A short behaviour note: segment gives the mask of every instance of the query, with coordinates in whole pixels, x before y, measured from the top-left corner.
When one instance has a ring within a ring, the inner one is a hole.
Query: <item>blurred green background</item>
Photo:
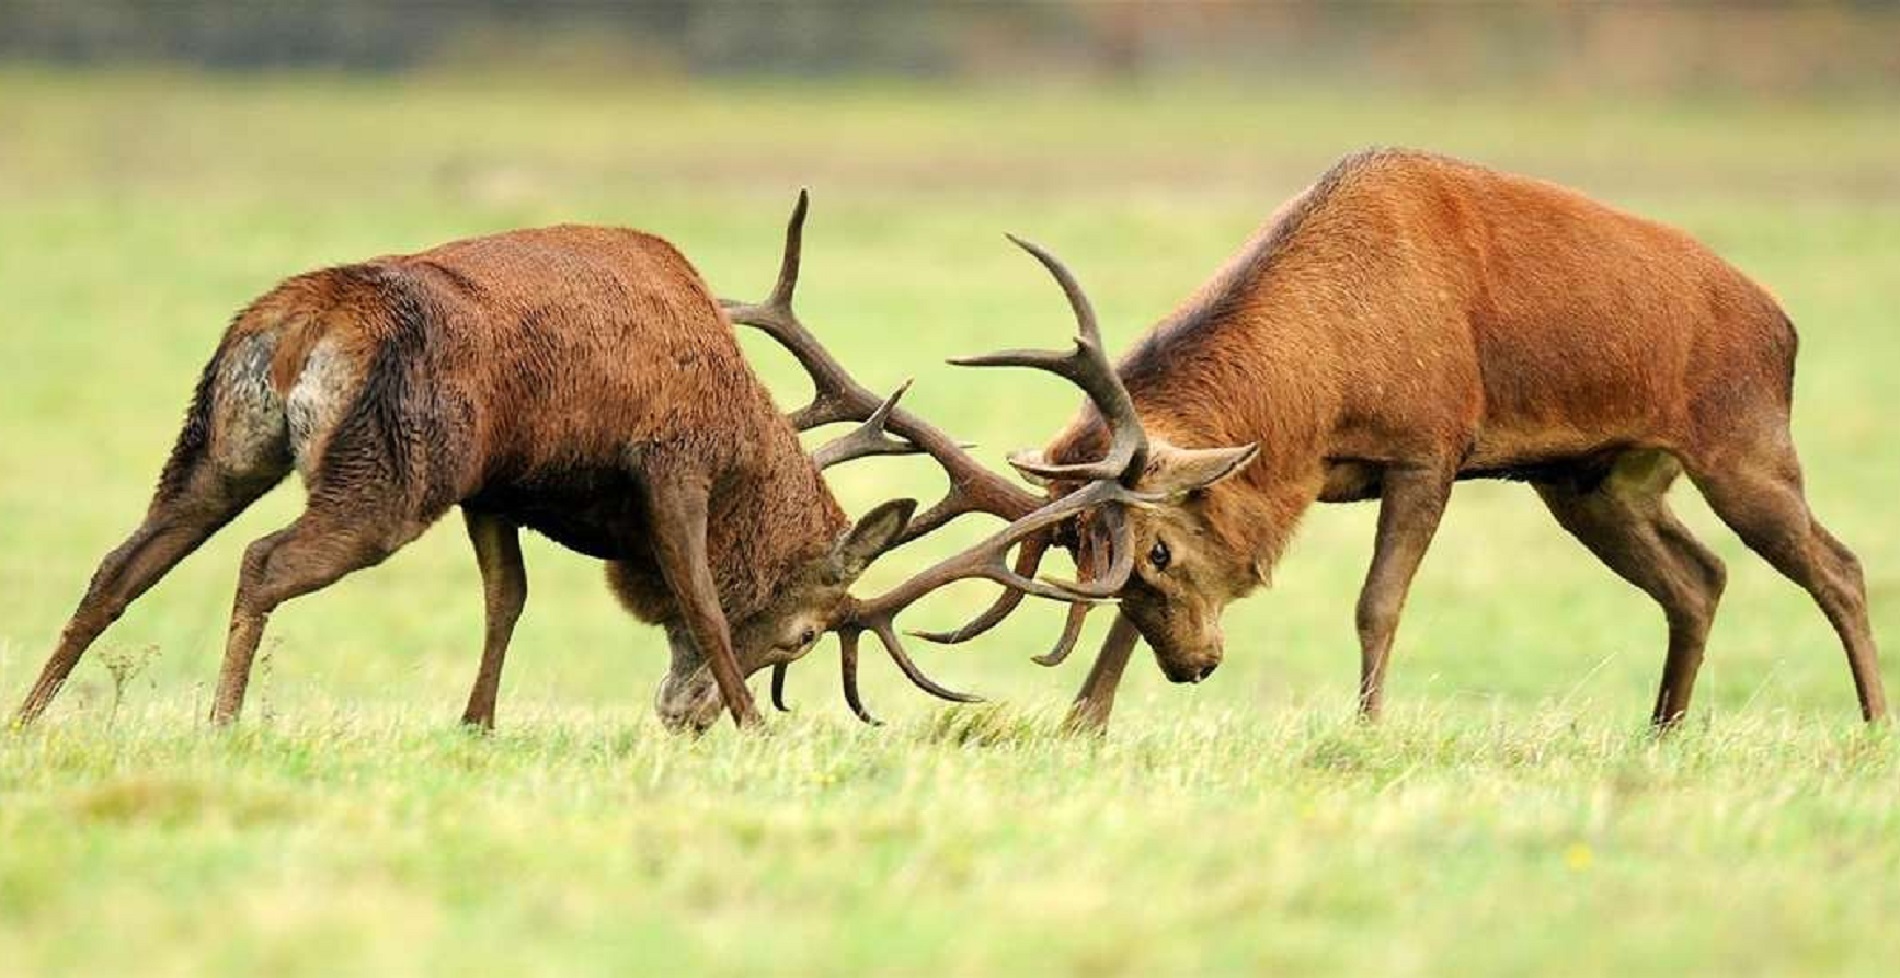
[[[165,580],[104,637],[41,731],[0,740],[0,962],[13,971],[662,970],[932,973],[1230,971],[1852,971],[1892,964],[1900,827],[1894,741],[1859,733],[1842,653],[1818,612],[1681,490],[1676,503],[1732,570],[1688,732],[1659,746],[1640,733],[1662,662],[1662,616],[1566,537],[1522,486],[1460,487],[1402,625],[1384,728],[1348,723],[1357,658],[1350,613],[1370,550],[1372,506],[1316,508],[1270,590],[1230,610],[1228,664],[1206,685],[1174,688],[1138,657],[1106,744],[1070,742],[1051,733],[1105,621],[1066,668],[1037,668],[1057,615],[1038,607],[970,647],[916,653],[938,678],[1005,702],[1000,710],[946,711],[872,659],[866,694],[893,727],[859,732],[839,703],[830,644],[792,672],[796,713],[765,738],[666,739],[647,714],[665,644],[614,606],[595,563],[533,539],[527,557],[532,592],[504,681],[498,737],[468,741],[452,728],[480,649],[479,578],[453,520],[379,568],[279,610],[242,734],[199,731],[243,545],[294,516],[300,492],[281,487]],[[1415,145],[1551,179],[1688,229],[1780,295],[1803,334],[1795,424],[1817,513],[1865,560],[1877,635],[1894,633],[1900,573],[1892,368],[1900,359],[1900,19],[1889,5],[877,4],[193,4],[0,2],[0,697],[21,696],[99,557],[136,524],[199,370],[231,313],[286,274],[500,229],[568,221],[636,225],[675,242],[723,295],[757,296],[771,281],[786,210],[801,185],[815,194],[800,301],[806,319],[873,389],[917,378],[908,403],[1001,461],[1005,449],[1043,442],[1074,408],[1073,391],[1040,376],[958,371],[947,355],[1064,340],[1071,324],[1056,289],[1000,235],[1021,232],[1062,254],[1091,291],[1117,349],[1193,290],[1272,209],[1346,152],[1372,144]],[[858,462],[831,480],[849,510],[941,488],[930,464]],[[788,408],[806,392],[791,360],[749,332],[745,349]],[[867,591],[984,532],[973,522],[878,565]],[[914,610],[913,627],[948,625],[989,597],[971,583]],[[143,663],[116,693],[108,662]]]

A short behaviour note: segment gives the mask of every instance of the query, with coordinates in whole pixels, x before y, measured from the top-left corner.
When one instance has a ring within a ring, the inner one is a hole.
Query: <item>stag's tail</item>
[[[294,464],[286,400],[271,371],[281,346],[297,337],[299,322],[319,317],[299,317],[285,304],[282,287],[237,316],[199,379],[185,420],[140,527],[101,560],[87,590],[36,683],[18,711],[16,724],[29,724],[47,707],[88,647],[125,609],[178,563],[287,475]]]

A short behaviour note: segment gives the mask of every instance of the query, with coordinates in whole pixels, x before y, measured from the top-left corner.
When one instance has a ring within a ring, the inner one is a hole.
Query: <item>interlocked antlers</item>
[[[927,452],[946,472],[950,488],[939,502],[910,522],[898,543],[913,541],[965,514],[983,512],[1011,521],[1004,529],[965,551],[939,562],[885,594],[869,600],[850,600],[832,629],[840,635],[845,696],[853,711],[868,722],[875,722],[859,701],[855,674],[857,642],[865,631],[873,632],[911,682],[941,698],[966,702],[976,698],[949,690],[926,677],[904,651],[895,627],[895,616],[934,590],[960,579],[983,578],[1004,585],[1005,594],[979,618],[952,633],[919,636],[938,642],[963,642],[1000,622],[1028,594],[1072,604],[1063,644],[1045,660],[1059,661],[1073,643],[1088,605],[1111,599],[1127,583],[1135,557],[1126,546],[1114,547],[1112,562],[1083,583],[1033,578],[1057,525],[1085,511],[1100,509],[1106,524],[1122,529],[1119,507],[1157,504],[1162,499],[1135,490],[1126,475],[1145,464],[1147,442],[1129,396],[1103,353],[1094,314],[1075,279],[1060,262],[1039,247],[1011,237],[1054,274],[1075,310],[1080,334],[1073,352],[1013,351],[951,361],[968,366],[1020,366],[1049,371],[1070,380],[1089,395],[1111,427],[1111,452],[1104,461],[1082,465],[1052,465],[1013,456],[1010,464],[1033,479],[1093,480],[1079,490],[1051,502],[1011,483],[979,463],[959,442],[896,404],[908,385],[882,400],[858,383],[799,320],[792,308],[802,253],[802,232],[810,198],[802,191],[788,224],[780,275],[771,295],[761,304],[722,302],[731,321],[760,328],[787,349],[809,373],[816,389],[812,401],[789,417],[802,430],[845,421],[859,422],[859,428],[813,453],[821,467],[869,455]],[[783,665],[773,671],[773,699],[782,710]],[[1007,554],[1022,545],[1013,568]],[[1126,532],[1115,533],[1116,543],[1125,543]]]

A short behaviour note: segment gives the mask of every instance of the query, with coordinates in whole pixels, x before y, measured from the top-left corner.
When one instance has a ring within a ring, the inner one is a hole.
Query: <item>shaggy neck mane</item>
[[[1377,148],[1349,156],[1273,214],[1235,256],[1175,311],[1145,333],[1116,367],[1150,435],[1180,447],[1197,448],[1244,444],[1273,429],[1271,404],[1263,401],[1255,380],[1242,368],[1245,358],[1234,356],[1232,346],[1240,338],[1241,328],[1270,308],[1270,280],[1274,269],[1350,176],[1394,152]],[[1262,443],[1260,460],[1232,479],[1208,489],[1204,503],[1207,524],[1222,546],[1269,568],[1280,558],[1305,506],[1275,499],[1265,491],[1272,483],[1274,445]],[[1108,449],[1108,431],[1097,410],[1087,405],[1050,447],[1050,456],[1061,463],[1099,459]]]
[[[1398,151],[1387,149],[1370,149],[1344,157],[1311,186],[1278,208],[1218,272],[1166,318],[1146,332],[1118,365],[1118,371],[1139,405],[1144,397],[1166,399],[1169,389],[1193,378],[1194,371],[1182,369],[1184,358],[1190,362],[1210,354],[1230,320],[1247,312],[1268,273],[1350,176]]]
[[[716,490],[708,526],[708,559],[728,618],[736,621],[763,608],[773,599],[776,585],[793,579],[803,566],[827,552],[849,522],[825,484],[818,469],[799,443],[796,430],[763,395],[765,417],[759,418],[756,429],[770,433],[742,450],[750,454],[731,483]]]

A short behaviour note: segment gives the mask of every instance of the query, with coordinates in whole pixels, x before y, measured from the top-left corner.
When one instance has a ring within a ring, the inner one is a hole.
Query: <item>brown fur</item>
[[[1222,658],[1218,617],[1226,603],[1264,584],[1309,504],[1382,498],[1379,543],[1359,609],[1363,711],[1377,714],[1387,657],[1406,589],[1456,479],[1507,478],[1533,482],[1562,524],[1621,575],[1659,600],[1670,622],[1670,655],[1654,716],[1662,724],[1682,715],[1723,580],[1723,566],[1670,515],[1662,493],[1683,469],[1750,546],[1814,595],[1843,639],[1866,717],[1885,713],[1858,563],[1807,513],[1789,429],[1796,336],[1790,321],[1768,293],[1682,231],[1616,210],[1562,187],[1420,152],[1372,151],[1350,156],[1283,208],[1210,283],[1144,337],[1117,367],[1152,438],[1185,447],[1259,443],[1259,458],[1233,478],[1170,508],[1134,517],[1142,553],[1163,539],[1174,557],[1167,572],[1144,562],[1122,605],[1176,681],[1202,679]],[[1088,409],[1045,453],[1062,462],[1099,456],[1106,433]],[[1077,715],[1105,720],[1114,685],[1086,688]]]
[[[294,524],[253,544],[246,555],[214,720],[235,718],[263,619],[276,604],[385,559],[457,504],[463,508],[484,576],[490,624],[482,671],[464,719],[490,725],[502,655],[527,590],[515,534],[524,526],[608,563],[613,589],[636,617],[668,627],[675,667],[661,700],[671,719],[704,723],[711,670],[736,716],[755,717],[742,683],[720,673],[719,644],[735,647],[739,675],[803,653],[844,601],[841,541],[848,522],[768,393],[746,365],[728,322],[695,270],[665,240],[626,229],[564,226],[494,235],[291,277],[236,317],[207,368],[144,525],[103,563],[20,717],[27,721],[42,711],[89,643],[162,574],[296,466],[308,486],[307,510]],[[865,561],[877,539],[844,556]]]

